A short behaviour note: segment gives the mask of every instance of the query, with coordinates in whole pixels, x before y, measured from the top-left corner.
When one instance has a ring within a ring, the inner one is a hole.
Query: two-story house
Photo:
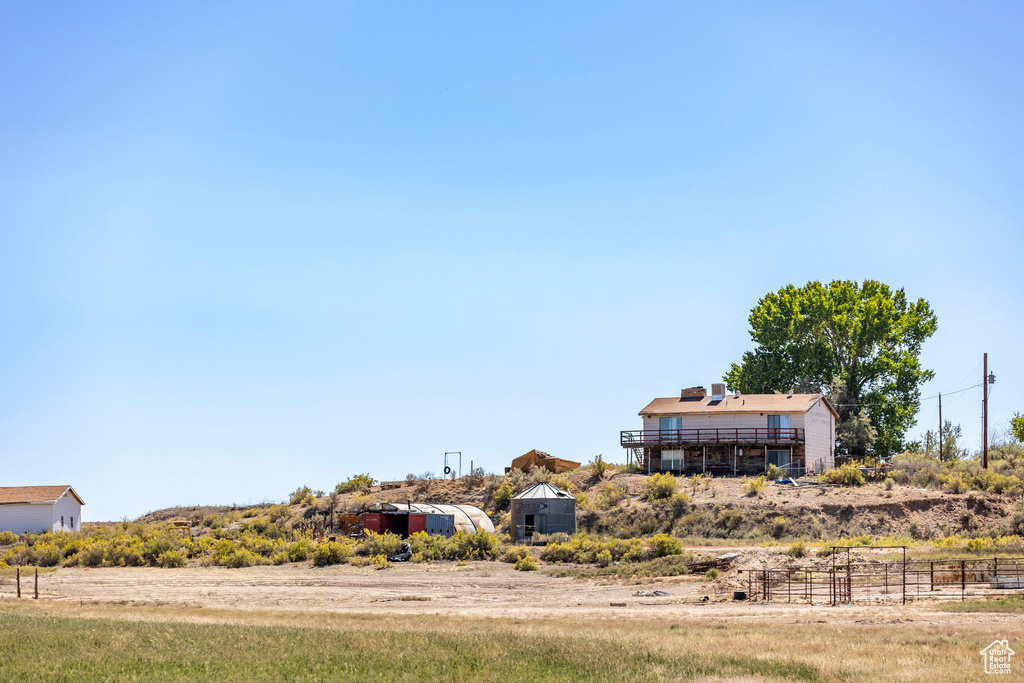
[[[835,466],[835,420],[839,416],[822,394],[759,394],[743,395],[738,392],[727,393],[724,384],[713,384],[711,397],[702,387],[684,389],[679,397],[655,398],[639,414],[643,420],[643,430],[621,431],[621,445],[627,449],[629,459],[645,472],[737,474],[756,474],[765,472],[772,463],[796,476],[811,472],[820,472]]]

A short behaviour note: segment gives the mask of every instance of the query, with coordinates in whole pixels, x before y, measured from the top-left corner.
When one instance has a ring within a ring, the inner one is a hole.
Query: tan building
[[[762,394],[742,395],[738,392],[727,393],[724,384],[714,384],[709,397],[702,386],[683,390],[679,397],[656,398],[639,413],[643,420],[643,429],[621,432],[621,444],[643,472],[702,473],[747,475],[763,473],[771,463],[797,476],[810,472],[820,472],[835,466],[835,421],[838,415],[822,394]]]

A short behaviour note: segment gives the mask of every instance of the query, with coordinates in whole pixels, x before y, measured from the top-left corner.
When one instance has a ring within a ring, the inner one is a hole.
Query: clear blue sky
[[[72,483],[87,501],[85,520],[128,518],[168,505],[279,500],[300,484],[325,489],[359,471],[384,479],[441,469],[445,450],[494,472],[531,447],[572,459],[623,458],[617,432],[640,425],[636,414],[651,398],[717,380],[750,346],[746,318],[759,297],[790,282],[873,277],[931,302],[940,323],[922,358],[937,374],[923,395],[979,383],[984,350],[998,379],[992,393],[992,426],[1024,409],[1021,263],[1024,256],[1024,105],[1021,3],[738,3],[720,11],[708,3],[483,3],[138,4],[21,2],[0,6],[0,485]],[[963,427],[969,447],[980,443],[980,388],[951,397],[944,412]],[[935,401],[925,401],[914,437],[935,421]]]

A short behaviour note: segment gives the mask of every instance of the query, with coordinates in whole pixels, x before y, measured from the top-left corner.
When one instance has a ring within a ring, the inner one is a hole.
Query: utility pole
[[[988,398],[988,385],[995,383],[995,375],[988,372],[987,357],[987,353],[984,353],[983,362],[983,381],[982,385],[983,391],[983,468],[988,469]]]
[[[939,459],[941,463],[943,460],[943,430],[942,411],[941,392],[938,396],[939,424],[939,430],[938,434],[939,444]]]

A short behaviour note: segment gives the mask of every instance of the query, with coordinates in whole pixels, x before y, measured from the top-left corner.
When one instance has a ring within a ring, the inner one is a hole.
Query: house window
[[[662,452],[661,469],[664,471],[681,471],[684,466],[684,455],[682,450],[666,450]]]
[[[769,436],[770,439],[777,439],[782,437],[778,430],[790,428],[790,415],[767,415],[768,424],[767,425],[770,431]]]
[[[70,520],[71,529],[74,529],[74,517],[72,516],[71,515]]]
[[[681,417],[660,417],[660,431],[681,430]]]
[[[775,465],[780,468],[787,469],[790,464],[790,450],[767,450],[767,457],[768,465]]]
[[[62,514],[61,519],[61,528],[64,528],[65,524],[64,523],[64,517]]]

